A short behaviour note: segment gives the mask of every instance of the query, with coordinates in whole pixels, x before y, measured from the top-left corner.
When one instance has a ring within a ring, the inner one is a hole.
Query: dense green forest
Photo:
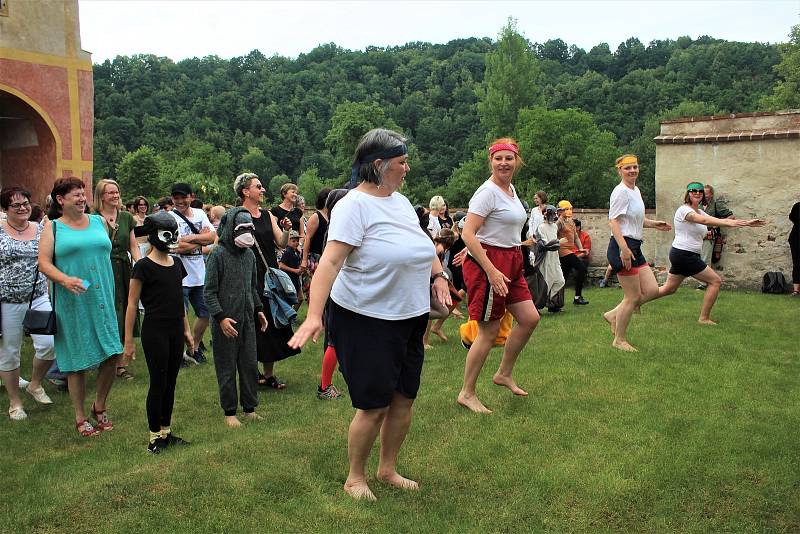
[[[604,42],[587,51],[557,39],[534,44],[518,33],[512,19],[495,40],[474,38],[454,40],[446,44],[410,43],[403,46],[349,51],[330,42],[294,59],[279,56],[267,57],[255,49],[246,56],[227,59],[214,56],[176,61],[151,55],[121,56],[94,66],[95,100],[94,176],[117,177],[127,198],[140,193],[152,198],[162,195],[173,181],[190,181],[208,202],[233,202],[232,177],[245,170],[259,174],[272,195],[286,181],[296,182],[311,204],[320,187],[343,185],[356,141],[369,127],[382,126],[398,129],[409,138],[411,169],[404,192],[414,202],[426,203],[431,194],[442,194],[453,205],[463,206],[487,174],[485,147],[493,136],[512,135],[519,140],[526,165],[514,180],[525,199],[541,188],[580,207],[605,207],[614,180],[613,159],[622,152],[639,153],[642,170],[640,185],[647,203],[654,205],[654,138],[661,118],[790,107],[797,94],[799,27],[793,28],[790,43],[782,45],[730,42],[709,37],[656,40],[646,45],[632,37],[613,50]]]

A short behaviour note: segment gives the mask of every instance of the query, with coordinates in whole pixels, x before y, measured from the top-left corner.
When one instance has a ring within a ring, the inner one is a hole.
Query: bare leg
[[[446,335],[442,332],[442,328],[445,321],[447,317],[436,320],[436,321],[430,329],[430,332],[434,333],[437,336],[443,341],[447,341],[448,339]]]
[[[84,402],[85,400],[85,371],[78,371],[76,372],[68,372],[67,375],[68,390],[75,414],[76,423],[80,423],[87,419],[85,412]]]
[[[721,278],[711,267],[708,267],[693,277],[700,281],[708,285],[704,296],[700,314],[698,321],[701,324],[707,324],[714,325],[718,323],[710,319],[710,312],[719,294],[721,283]]]
[[[415,490],[419,488],[418,483],[402,476],[396,471],[397,458],[411,423],[413,399],[407,398],[395,392],[393,399],[380,430],[381,447],[380,452],[380,459],[377,474],[377,479],[385,483],[404,489]]]
[[[366,473],[366,463],[376,438],[380,430],[389,408],[389,407],[375,410],[364,410],[358,409],[350,425],[348,435],[348,448],[349,470],[348,476],[343,488],[346,493],[356,499],[377,500],[367,484]]]
[[[424,350],[428,350],[434,348],[429,343],[429,338],[433,322],[433,321],[429,320],[427,324],[425,332],[423,336],[423,344]]]
[[[209,318],[199,318],[199,317],[195,319],[192,330],[193,337],[194,341],[194,346],[193,348],[196,352],[199,348],[200,343],[203,339],[203,336],[209,324]]]
[[[106,410],[107,397],[114,382],[117,364],[119,355],[112,357],[101,363],[98,369],[96,384],[96,396],[94,404],[94,409],[98,412],[102,412]]]
[[[459,404],[477,413],[492,413],[481,402],[477,397],[475,391],[477,379],[492,347],[500,327],[500,320],[492,321],[478,321],[478,333],[468,352],[465,365],[464,382],[458,397]]]
[[[19,366],[18,368],[10,371],[0,371],[0,378],[5,386],[9,397],[9,408],[12,409],[22,407],[22,402],[19,395]]]
[[[515,395],[524,396],[529,394],[516,384],[512,377],[513,368],[520,353],[530,338],[540,319],[539,314],[532,301],[528,300],[508,305],[507,309],[515,319],[517,324],[513,327],[506,341],[503,354],[498,371],[494,374],[493,381],[496,385],[501,385],[510,389]]]
[[[619,276],[618,278],[624,294],[622,302],[615,308],[608,313],[612,319],[606,318],[609,322],[613,321],[614,338],[612,346],[621,350],[632,352],[637,350],[627,342],[626,335],[627,327],[634,309],[639,303],[641,299],[641,290],[639,280],[639,274],[635,275],[627,275]]]
[[[41,383],[52,364],[52,360],[44,360],[34,357],[32,367],[32,374],[29,387],[29,390],[36,391],[41,385]]]
[[[274,370],[274,362],[263,362],[263,370],[264,368],[263,374],[266,378],[267,377],[273,376]]]

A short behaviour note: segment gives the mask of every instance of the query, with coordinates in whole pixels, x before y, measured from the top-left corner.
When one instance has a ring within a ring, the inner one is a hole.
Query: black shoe
[[[201,341],[198,347],[198,350],[204,354],[204,356],[207,351],[207,349],[203,341]]]
[[[562,311],[562,308],[548,307],[548,311],[551,313],[558,313]]]
[[[196,362],[198,364],[205,364],[207,361],[207,359],[203,352],[199,350],[195,351],[194,350],[193,358]]]
[[[167,446],[172,446],[176,445],[180,446],[185,445],[189,445],[189,442],[179,437],[174,435],[173,433],[169,433],[165,438],[160,438],[165,441]]]
[[[580,297],[576,297],[573,301],[574,306],[575,305],[585,305],[589,304],[589,301],[584,299],[581,295]]]
[[[167,441],[163,438],[157,438],[157,439],[149,443],[147,447],[148,452],[152,454],[160,454],[168,445]]]

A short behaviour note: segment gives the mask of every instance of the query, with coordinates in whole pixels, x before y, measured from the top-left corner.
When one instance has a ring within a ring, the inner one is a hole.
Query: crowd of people
[[[375,440],[381,435],[377,480],[404,489],[417,489],[418,483],[398,473],[399,452],[408,432],[431,334],[447,342],[442,323],[450,316],[461,318],[460,304],[466,302],[467,322],[459,328],[466,351],[462,387],[454,401],[475,413],[492,413],[478,395],[478,379],[492,347],[502,345],[502,357],[491,381],[520,397],[529,395],[513,377],[516,361],[540,322],[539,309],[557,313],[563,309],[565,279],[573,274],[576,307],[590,304],[582,295],[593,244],[567,199],[551,204],[545,191],[536,191],[530,213],[512,181],[523,162],[517,142],[509,137],[493,141],[486,152],[489,177],[473,194],[466,212],[451,214],[445,198],[434,196],[426,207],[414,207],[400,191],[409,168],[407,140],[395,131],[375,128],[364,135],[355,150],[350,183],[346,189],[323,189],[315,200],[315,211],[307,220],[296,184],[281,187],[281,201],[270,210],[263,208],[264,188],[258,175],[243,172],[231,184],[240,202],[235,207],[203,206],[188,183],[177,183],[153,206],[142,196],[123,206],[119,184],[109,178],[98,181],[90,207],[82,180],[62,177],[54,182],[46,218],[36,221],[29,191],[11,186],[0,191],[0,205],[7,216],[0,223],[0,299],[1,303],[0,377],[7,390],[11,420],[26,419],[21,390],[41,404],[53,403],[42,385],[55,367],[65,375],[78,433],[88,438],[113,429],[108,398],[115,380],[134,380],[130,367],[139,339],[150,379],[145,405],[148,425],[147,451],[154,453],[189,442],[171,433],[172,415],[179,369],[206,363],[208,350],[202,341],[209,326],[222,417],[227,427],[240,427],[239,406],[245,420],[258,421],[258,387],[282,389],[288,386],[275,375],[275,363],[299,353],[306,342],[323,337],[321,379],[314,393],[325,401],[344,397],[333,384],[334,370],[339,367],[355,412],[348,431],[349,472],[343,489],[356,499],[375,499],[365,468]],[[615,273],[623,292],[621,303],[603,314],[613,334],[612,347],[635,352],[626,335],[632,314],[648,301],[672,294],[687,276],[707,285],[698,322],[715,325],[710,315],[722,281],[703,256],[710,228],[763,226],[761,219],[737,219],[713,205],[707,185],[691,181],[672,223],[648,219],[636,181],[640,172],[635,155],[623,155],[615,162],[620,181],[610,195],[607,279]],[[661,288],[642,251],[643,228],[670,231],[675,228],[668,279]],[[52,334],[31,334],[34,351],[30,383],[19,376],[24,324],[29,309],[54,314],[56,327]],[[794,295],[800,288],[797,248],[798,204],[791,213]],[[86,373],[97,370],[94,399],[86,415]],[[309,302],[306,319],[294,332],[296,311],[302,301]]]

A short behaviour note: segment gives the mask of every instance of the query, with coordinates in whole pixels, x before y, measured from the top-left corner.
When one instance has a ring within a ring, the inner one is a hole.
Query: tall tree
[[[529,42],[517,31],[515,19],[509,18],[507,25],[501,30],[496,48],[487,54],[484,81],[478,88],[479,101],[478,108],[481,122],[491,135],[495,137],[510,135],[514,130],[519,110],[533,106],[541,102],[541,91],[536,82],[539,72],[536,56]]]
[[[125,201],[140,195],[154,199],[159,192],[159,180],[161,171],[162,159],[153,149],[145,145],[132,152],[127,153],[117,167],[116,177]]]
[[[763,98],[762,103],[767,107],[774,109],[793,109],[800,108],[800,25],[794,25],[790,33],[790,42],[781,46],[781,60],[779,64],[775,65],[774,70],[779,79],[773,89],[773,95]]]

